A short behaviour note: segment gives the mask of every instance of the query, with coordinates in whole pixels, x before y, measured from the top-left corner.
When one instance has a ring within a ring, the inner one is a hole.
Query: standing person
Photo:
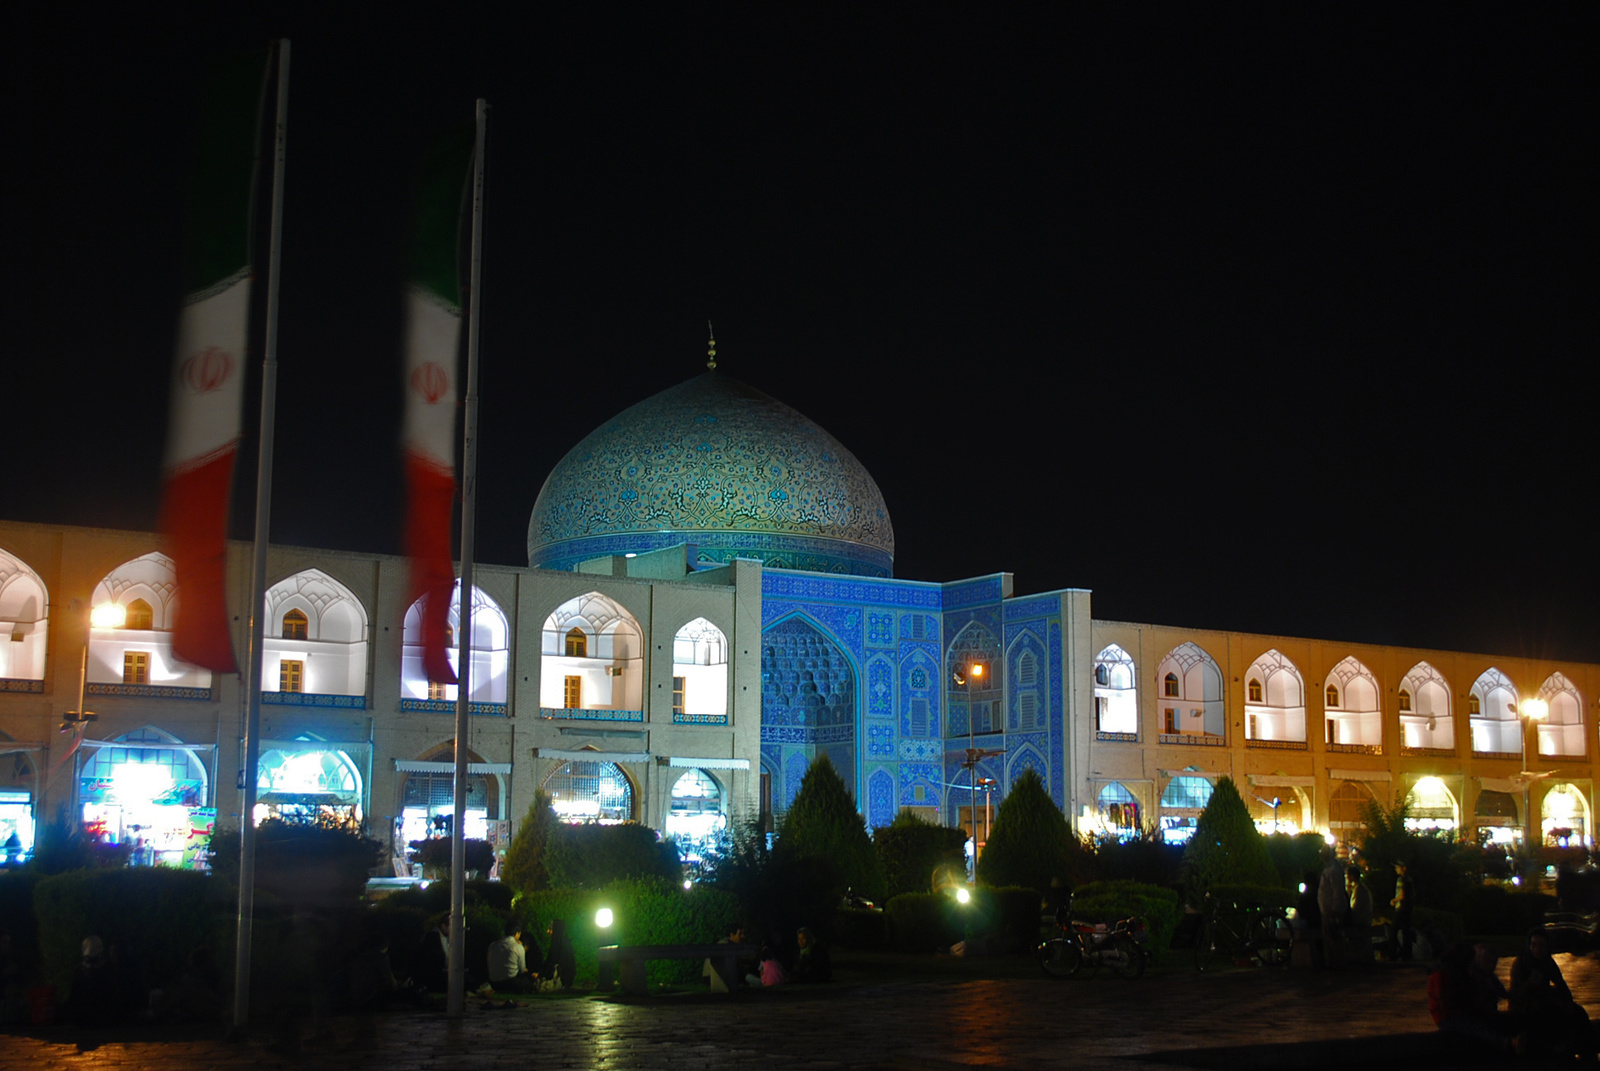
[[[1321,922],[1325,963],[1330,967],[1343,966],[1346,922],[1350,908],[1344,868],[1331,846],[1325,851],[1325,866],[1319,879],[1317,901]]]
[[[1373,901],[1371,892],[1363,880],[1363,875],[1359,868],[1353,865],[1348,868],[1347,877],[1349,890],[1348,939],[1349,954],[1354,962],[1369,963],[1373,960],[1372,939]]]
[[[424,989],[440,992],[447,991],[450,953],[449,916],[444,914],[423,936],[419,956],[419,976],[414,980]]]
[[[1398,959],[1408,962],[1412,957],[1414,896],[1412,885],[1405,862],[1397,860],[1394,865],[1395,875],[1395,892],[1390,905],[1393,910],[1393,922],[1398,950]]]

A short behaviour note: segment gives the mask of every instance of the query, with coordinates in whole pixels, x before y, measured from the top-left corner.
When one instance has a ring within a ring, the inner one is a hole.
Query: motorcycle
[[[1135,979],[1144,973],[1148,958],[1146,946],[1150,937],[1145,918],[1134,916],[1111,923],[1093,923],[1072,919],[1058,920],[1059,932],[1041,943],[1038,952],[1041,966],[1045,973],[1058,978],[1073,977],[1081,971],[1092,977],[1101,965],[1108,966],[1121,977]]]

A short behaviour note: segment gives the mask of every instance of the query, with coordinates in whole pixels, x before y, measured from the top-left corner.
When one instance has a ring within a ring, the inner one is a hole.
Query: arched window
[[[1105,785],[1098,794],[1099,819],[1108,833],[1120,839],[1136,836],[1141,828],[1142,818],[1136,797],[1120,782],[1114,781]]]
[[[1327,707],[1334,708],[1339,707],[1340,699],[1338,687],[1331,684],[1327,686],[1325,694]]]
[[[49,617],[48,596],[42,580],[26,563],[0,549],[0,679],[42,681],[44,675]],[[31,816],[25,825],[28,830],[33,829]],[[31,831],[26,839],[31,844]]]
[[[974,621],[965,626],[952,641],[947,654],[946,670],[949,687],[946,712],[947,731],[951,736],[969,734],[969,715],[972,733],[998,732],[1003,729],[1003,698],[998,677],[994,670],[999,644],[994,634],[979,622]]]
[[[705,849],[711,845],[717,833],[728,824],[723,808],[723,794],[720,786],[710,774],[700,769],[689,769],[677,778],[670,791],[670,809],[665,825],[666,834],[677,839],[680,853],[687,860],[690,855],[697,861]]]
[[[1401,712],[1412,712],[1412,699],[1411,694],[1405,687],[1398,690],[1398,710]]]
[[[575,823],[594,822],[609,824],[630,821],[633,817],[633,790],[630,780],[615,763],[579,760],[564,763],[547,777],[542,787],[550,795],[553,809],[562,820]]]
[[[320,569],[306,569],[278,581],[268,589],[264,596],[266,619],[283,621],[281,634],[267,636],[263,642],[262,690],[268,703],[297,705],[304,701],[290,698],[294,693],[365,697],[367,687],[368,619],[366,608],[349,588]],[[297,612],[305,630],[304,636],[290,636]]]
[[[1178,700],[1171,708],[1163,708],[1163,717],[1168,709],[1172,711],[1171,722],[1174,728],[1163,730],[1184,735],[1223,738],[1226,733],[1226,713],[1222,673],[1215,660],[1203,648],[1192,642],[1184,642],[1166,653],[1155,668],[1156,679],[1161,682],[1164,698]]]
[[[1118,734],[1118,738],[1136,737],[1138,730],[1138,718],[1135,669],[1133,661],[1126,651],[1116,644],[1110,644],[1096,656],[1094,699],[1097,732]]]
[[[565,634],[565,654],[569,657],[583,658],[588,656],[587,651],[587,637],[580,628],[574,627]]]
[[[1161,815],[1160,822],[1163,839],[1170,843],[1184,843],[1193,835],[1199,815],[1209,801],[1214,787],[1207,778],[1183,774],[1172,778],[1162,793],[1160,800]]]
[[[307,640],[309,633],[309,619],[305,613],[297,609],[291,609],[283,616],[281,638],[288,640]]]
[[[1277,649],[1269,649],[1256,658],[1246,670],[1246,740],[1265,742],[1257,746],[1281,747],[1306,744],[1304,682],[1296,666]]]
[[[1586,753],[1583,717],[1583,702],[1573,682],[1558,670],[1548,678],[1541,688],[1540,697],[1547,704],[1545,720],[1537,724],[1539,754],[1549,756],[1582,756]]]
[[[607,720],[643,721],[644,700],[642,628],[634,617],[616,601],[598,592],[591,592],[563,602],[546,618],[541,633],[541,668],[540,705],[547,717],[560,717],[561,710],[615,711]]]
[[[1492,666],[1483,672],[1472,685],[1469,695],[1469,726],[1472,737],[1472,746],[1475,753],[1520,756],[1523,748],[1522,724],[1518,717],[1520,698],[1514,685],[1506,675]]]
[[[703,617],[690,620],[678,630],[674,638],[673,717],[675,721],[704,724],[725,724],[727,709],[727,643],[722,631]]]
[[[471,619],[470,703],[475,704],[502,704],[506,703],[509,660],[509,623],[498,603],[475,584],[472,590]],[[402,703],[419,700],[452,702],[458,698],[458,685],[429,681],[424,667],[423,620],[426,596],[413,602],[406,612],[402,633],[401,686]],[[444,641],[450,666],[459,673],[461,652],[457,647],[457,629],[461,615],[461,586],[458,580],[453,588],[445,625]]]
[[[1252,678],[1247,685],[1248,698],[1250,702],[1259,703],[1263,701],[1263,691],[1262,686],[1259,680]]]
[[[1452,699],[1449,685],[1433,666],[1424,661],[1417,664],[1404,676],[1398,695],[1399,714],[1403,748],[1452,751],[1456,747],[1452,711]]]
[[[195,865],[190,849],[193,816],[207,801],[207,771],[196,753],[166,732],[148,727],[119,736],[112,744],[95,748],[83,764],[79,795],[84,826],[91,839],[105,838],[114,843],[142,842],[153,849],[154,862],[172,865]]]
[[[1167,673],[1163,679],[1163,693],[1165,697],[1177,697],[1180,695],[1179,686],[1179,681],[1177,675],[1173,673]]]
[[[151,604],[141,598],[137,598],[126,604],[123,628],[131,630],[150,630],[154,628],[154,612]]]

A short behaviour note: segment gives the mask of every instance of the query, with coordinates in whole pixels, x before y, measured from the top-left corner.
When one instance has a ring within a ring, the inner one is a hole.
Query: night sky
[[[898,576],[940,581],[1007,569],[1020,593],[1086,586],[1102,618],[1600,661],[1600,572],[1595,568],[1596,8],[1566,6],[1120,5],[999,21],[990,6],[577,5],[508,23],[475,6],[398,4],[214,18],[210,8],[6,6],[2,380],[11,435],[0,517],[121,528],[154,528],[199,73],[206,57],[293,39],[274,541],[395,553],[403,506],[398,454],[401,300],[412,175],[424,140],[486,96],[492,106],[483,318],[479,560],[524,564],[527,515],[551,466],[603,419],[703,368],[706,318],[715,320],[721,369],[787,402],[835,434],[875,474],[896,524]]]

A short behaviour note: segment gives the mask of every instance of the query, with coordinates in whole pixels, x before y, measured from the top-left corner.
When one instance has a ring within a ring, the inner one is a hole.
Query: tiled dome
[[[529,565],[567,570],[584,560],[611,554],[641,553],[683,543],[696,546],[700,565],[721,564],[738,557],[759,558],[772,567],[874,576],[892,576],[893,530],[880,490],[860,462],[832,436],[792,408],[717,371],[710,371],[632,406],[591,433],[563,458],[544,484],[529,520]]]

